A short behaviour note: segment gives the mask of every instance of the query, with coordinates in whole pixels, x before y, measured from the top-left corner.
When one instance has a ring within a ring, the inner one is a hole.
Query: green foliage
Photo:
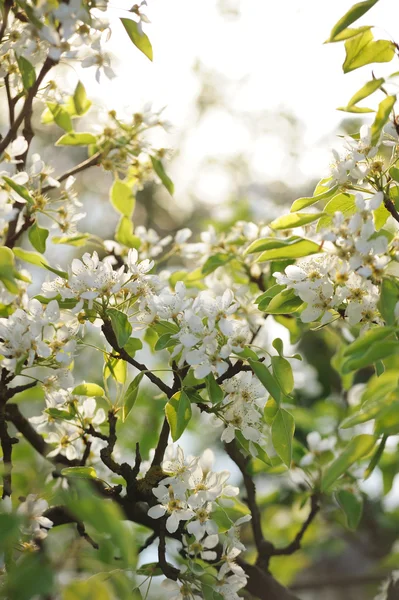
[[[165,407],[165,412],[170,428],[172,438],[175,443],[182,435],[191,419],[192,413],[190,399],[185,391],[181,390],[172,396],[167,403]]]
[[[292,442],[295,430],[295,424],[293,416],[283,408],[279,408],[273,420],[271,427],[273,445],[276,452],[286,466],[289,468],[291,464],[292,456]]]
[[[130,186],[124,182],[116,178],[111,188],[110,195],[111,202],[115,209],[121,214],[128,218],[131,218],[133,214],[135,205],[135,198],[133,194]]]
[[[329,491],[338,478],[342,476],[353,464],[361,458],[370,453],[374,446],[377,439],[372,435],[366,434],[362,434],[353,438],[339,456],[328,466],[323,475],[321,489],[325,492]]]
[[[118,345],[121,349],[126,344],[130,337],[132,333],[132,327],[128,319],[127,315],[122,312],[118,310],[110,307],[107,311],[107,315],[111,321],[112,327],[116,337]]]
[[[28,234],[29,240],[34,248],[40,253],[43,254],[46,249],[46,241],[50,232],[46,229],[41,227],[37,224],[37,221],[35,221],[28,230]]]
[[[373,63],[390,62],[394,56],[395,50],[393,43],[387,40],[379,40],[375,41],[370,30],[366,30],[358,35],[349,39],[345,43],[346,57],[343,66],[344,74],[368,64]]]
[[[139,373],[131,382],[128,387],[124,395],[123,401],[122,416],[123,423],[127,418],[134,405],[136,401],[138,396],[139,388],[141,381],[145,373]]]
[[[132,42],[149,60],[153,61],[153,52],[151,43],[148,37],[145,33],[140,31],[136,22],[130,19],[125,18],[121,18],[121,21]]]
[[[378,0],[365,0],[367,1],[360,2],[353,5],[345,14],[334,26],[331,31],[329,42],[336,41],[339,35],[344,33],[346,29],[372,8],[376,4]]]

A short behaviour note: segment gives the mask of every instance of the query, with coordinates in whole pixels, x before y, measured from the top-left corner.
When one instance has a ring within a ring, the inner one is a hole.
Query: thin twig
[[[99,159],[102,153],[98,152],[93,155],[84,161],[73,167],[64,173],[59,177],[57,179],[58,182],[61,183],[69,177],[74,175],[87,169],[91,167],[99,164]],[[53,189],[53,186],[46,186],[42,188],[41,192],[45,193]]]
[[[272,552],[272,556],[290,555],[294,553],[300,549],[301,545],[302,539],[308,528],[311,524],[318,513],[320,509],[319,498],[317,494],[313,494],[311,497],[311,509],[307,518],[295,538],[290,544],[283,548],[274,548]]]

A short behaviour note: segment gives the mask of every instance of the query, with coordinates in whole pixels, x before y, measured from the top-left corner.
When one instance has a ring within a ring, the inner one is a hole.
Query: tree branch
[[[64,173],[59,177],[57,179],[58,182],[61,183],[69,177],[74,175],[87,169],[91,167],[99,164],[99,159],[102,153],[98,152],[95,154]],[[54,189],[53,186],[46,186],[42,188],[42,193],[46,193],[52,189]]]
[[[224,444],[227,453],[240,470],[243,477],[245,488],[247,493],[247,497],[246,501],[251,512],[252,517],[251,524],[255,543],[258,553],[258,559],[257,564],[262,565],[262,567],[267,568],[271,554],[274,549],[272,543],[266,540],[263,535],[261,523],[261,514],[256,499],[256,491],[255,484],[252,477],[248,474],[247,467],[250,461],[250,457],[245,457],[240,451],[234,439],[232,442]]]
[[[145,374],[145,376],[170,398],[174,394],[173,390],[169,387],[159,378],[150,371],[145,365],[140,363],[130,356],[124,349],[119,347],[117,340],[110,321],[103,321],[102,330],[106,339],[113,349],[118,353],[121,358]]]
[[[300,549],[301,545],[302,539],[308,528],[311,524],[318,513],[320,509],[319,498],[317,494],[313,494],[311,497],[311,509],[307,518],[294,540],[290,544],[283,548],[274,548],[271,555],[273,556],[290,555],[294,553]]]

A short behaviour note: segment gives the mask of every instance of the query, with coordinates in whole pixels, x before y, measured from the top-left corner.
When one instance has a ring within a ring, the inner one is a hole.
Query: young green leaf
[[[270,227],[275,230],[279,230],[290,229],[303,226],[311,223],[317,220],[322,217],[324,213],[300,213],[296,212],[286,215],[282,216],[270,223]]]
[[[71,118],[66,109],[60,105],[54,102],[47,102],[47,106],[51,113],[56,124],[61,128],[68,132],[72,132],[73,128]]]
[[[286,466],[289,468],[291,464],[292,456],[292,442],[295,430],[295,424],[293,416],[285,410],[280,408],[276,414],[271,426],[272,440],[273,445],[276,452]]]
[[[396,321],[395,310],[396,305],[399,300],[399,284],[397,280],[398,279],[386,277],[382,279],[380,290],[380,299],[378,305],[381,315],[385,321],[389,326],[395,325]]]
[[[110,199],[112,204],[117,211],[126,217],[131,218],[134,210],[135,204],[135,197],[130,186],[124,182],[119,179],[116,179],[113,184],[111,188],[110,195]]]
[[[363,509],[363,501],[361,496],[344,489],[341,489],[336,494],[336,498],[340,507],[345,514],[347,527],[351,530],[356,530],[359,524],[362,515]]]
[[[21,55],[19,57],[17,54],[16,58],[21,75],[24,90],[28,91],[32,87],[36,81],[36,74],[35,70],[33,66],[26,58]]]
[[[89,109],[93,103],[87,97],[85,88],[82,82],[79,81],[75,89],[73,96],[73,100],[76,112],[77,115],[81,116],[85,114]]]
[[[61,470],[61,475],[68,477],[75,477],[87,479],[97,479],[97,473],[93,467],[79,466],[76,467],[68,467]]]
[[[286,243],[281,243],[280,247],[264,251],[256,260],[256,262],[262,262],[279,259],[289,259],[305,257],[319,252],[320,248],[319,244],[310,240],[299,238],[293,241],[291,237]]]
[[[254,373],[258,378],[262,384],[269,393],[276,401],[278,403],[280,402],[281,394],[280,386],[277,381],[274,377],[270,372],[266,365],[259,361],[249,358],[248,362],[251,368]]]
[[[379,105],[378,110],[373,123],[371,127],[371,145],[375,146],[378,142],[381,132],[383,128],[388,121],[394,105],[396,101],[396,96],[387,96]]]
[[[153,52],[151,43],[148,37],[144,32],[140,31],[136,22],[130,19],[125,18],[121,18],[121,21],[131,40],[136,47],[151,61],[153,60]]]
[[[13,250],[14,254],[18,259],[43,268],[47,265],[48,267],[48,263],[46,259],[42,254],[35,252],[26,250],[22,248],[18,247],[14,247]]]
[[[30,241],[32,245],[38,252],[43,254],[46,249],[46,241],[49,234],[48,230],[39,226],[36,221],[35,221],[28,231],[28,236]]]
[[[145,374],[141,372],[135,377],[129,385],[126,391],[124,396],[124,400],[122,412],[122,422],[126,422],[125,421],[133,407],[136,401],[138,396],[139,386],[142,379]]]
[[[374,40],[371,31],[367,30],[356,36],[349,39],[345,42],[346,57],[343,66],[344,73],[350,72],[365,65],[372,63],[390,62],[395,55],[395,48],[393,43],[388,40]]]
[[[165,412],[170,428],[172,438],[174,442],[180,438],[187,426],[192,416],[191,403],[186,393],[182,390],[173,395],[165,406]]]
[[[150,156],[151,161],[155,172],[158,176],[169,193],[173,196],[174,192],[174,185],[173,183],[166,173],[161,161],[153,156]]]
[[[77,395],[81,395],[91,397],[103,397],[105,394],[104,389],[100,386],[94,383],[89,383],[83,382],[77,386],[72,390],[72,394]]]
[[[129,248],[136,248],[136,249],[140,247],[141,241],[139,237],[133,234],[133,224],[130,218],[125,216],[122,216],[118,224],[115,234],[115,238],[119,243],[128,247]]]
[[[280,356],[272,356],[271,361],[273,372],[273,374],[280,386],[280,387],[285,395],[289,395],[292,391],[294,387],[294,381],[292,369],[291,364],[284,358]]]
[[[328,491],[338,478],[342,475],[358,460],[369,453],[375,445],[376,439],[373,435],[367,434],[361,434],[352,439],[340,455],[334,460],[332,464],[328,466],[323,476],[321,489],[324,492]]]
[[[97,142],[97,138],[93,134],[85,132],[72,132],[65,134],[58,139],[55,145],[58,146],[87,146],[91,144],[95,144]]]
[[[368,0],[354,4],[334,26],[331,31],[329,42],[335,41],[338,35],[367,12],[376,4],[378,0]]]
[[[295,295],[295,291],[292,289],[285,289],[269,300],[267,298],[263,301],[259,303],[259,310],[275,315],[282,314],[290,314],[295,312],[301,308],[304,303],[299,297]]]
[[[205,379],[209,400],[214,404],[218,404],[223,400],[224,394],[222,389],[216,381],[212,372]]]
[[[325,200],[333,197],[336,193],[338,189],[338,185],[331,187],[324,191],[322,191],[318,194],[311,197],[305,197],[299,198],[293,202],[290,211],[291,213],[302,210],[302,209],[312,205],[316,203],[321,200]]]
[[[2,175],[2,179],[24,200],[30,204],[33,204],[34,201],[27,188],[15,182],[10,178],[4,175]]]
[[[118,345],[121,349],[126,344],[130,337],[132,332],[132,327],[128,319],[127,315],[122,312],[118,310],[110,307],[107,311],[107,315],[111,321],[112,327],[116,337]]]

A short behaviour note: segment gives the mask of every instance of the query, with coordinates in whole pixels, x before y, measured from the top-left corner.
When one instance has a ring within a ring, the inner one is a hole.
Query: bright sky
[[[231,190],[230,182],[219,173],[212,172],[196,178],[204,157],[224,158],[242,152],[249,157],[251,178],[255,181],[290,178],[298,182],[323,176],[329,164],[331,145],[335,143],[332,131],[346,114],[335,110],[345,103],[371,76],[371,68],[365,67],[344,76],[341,67],[344,57],[344,44],[322,45],[331,28],[354,2],[345,0],[230,0],[230,5],[240,7],[240,17],[232,18],[219,12],[217,0],[149,0],[147,13],[152,23],[146,27],[154,49],[154,63],[135,50],[118,20],[118,16],[127,16],[122,7],[131,7],[131,1],[110,0],[110,14],[114,32],[108,48],[119,58],[116,65],[117,78],[111,82],[103,80],[100,88],[90,76],[89,91],[111,107],[128,114],[140,108],[145,102],[152,101],[155,108],[166,106],[165,114],[174,126],[174,133],[167,138],[167,144],[178,151],[173,167],[177,203],[183,207],[190,189],[209,204],[225,199]],[[289,140],[281,141],[273,131],[255,141],[240,121],[221,111],[209,115],[199,127],[196,123],[195,100],[199,90],[198,78],[193,72],[193,66],[198,59],[209,69],[221,74],[220,89],[232,111],[246,112],[255,119],[259,112],[275,109],[284,109],[296,115],[305,125],[299,161],[293,173],[286,159]],[[399,40],[399,2],[395,0],[381,0],[359,23],[378,25],[374,35],[389,35]],[[394,62],[390,65],[375,65],[376,74],[390,73],[399,69],[399,65]],[[184,143],[180,141],[181,131],[191,132]]]

